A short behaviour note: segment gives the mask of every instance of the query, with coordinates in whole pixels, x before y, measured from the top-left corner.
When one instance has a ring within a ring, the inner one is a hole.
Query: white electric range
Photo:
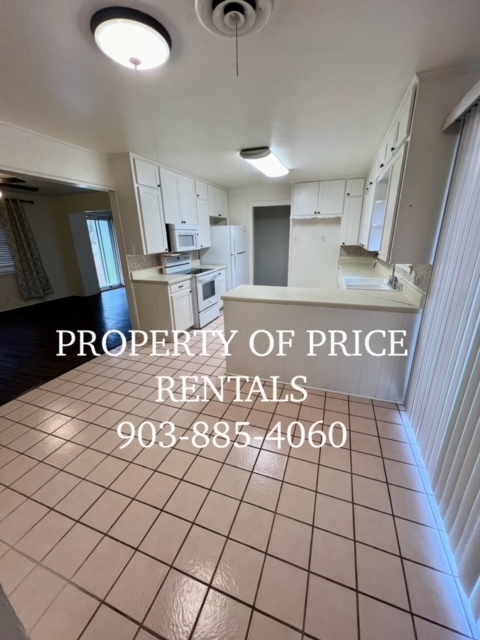
[[[194,311],[194,328],[202,328],[220,316],[220,309],[219,305],[220,299],[218,281],[218,274],[217,270],[206,268],[196,268],[192,267],[192,258],[190,253],[171,255],[162,257],[162,265],[164,274],[187,274],[191,275],[193,309]]]

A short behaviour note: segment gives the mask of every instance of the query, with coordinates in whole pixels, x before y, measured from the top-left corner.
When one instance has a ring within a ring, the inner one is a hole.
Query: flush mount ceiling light
[[[123,7],[109,7],[101,10],[94,14],[90,23],[91,30],[97,44],[103,53],[118,63],[129,68],[141,70],[152,69],[165,63],[169,57],[172,43],[169,33],[158,21],[143,12]]]
[[[272,12],[273,0],[195,0],[195,9],[200,22],[210,32],[223,37],[237,37],[258,32],[266,25]]]
[[[271,151],[268,147],[261,147],[259,148],[255,148],[245,149],[240,152],[240,156],[251,164],[268,177],[278,177],[287,175],[289,171],[283,164]]]

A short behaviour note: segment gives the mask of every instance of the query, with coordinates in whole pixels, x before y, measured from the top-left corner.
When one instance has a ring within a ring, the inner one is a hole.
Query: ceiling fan
[[[0,190],[10,190],[15,191],[28,192],[33,193],[39,191],[39,188],[37,187],[28,186],[25,180],[15,177],[3,175],[0,178]]]

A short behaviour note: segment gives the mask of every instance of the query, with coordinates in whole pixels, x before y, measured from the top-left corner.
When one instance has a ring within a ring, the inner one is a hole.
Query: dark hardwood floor
[[[57,330],[77,331],[82,329],[95,331],[97,336],[96,347],[97,352],[101,352],[101,338],[106,331],[116,329],[123,332],[129,340],[131,325],[125,289],[123,287],[87,297],[71,297],[30,306],[0,313],[0,405],[68,371],[93,358],[93,354],[86,357],[77,356],[78,346],[65,349],[66,357],[55,356],[58,351],[58,339]],[[120,344],[120,338],[116,335],[110,337],[106,345],[110,349]]]

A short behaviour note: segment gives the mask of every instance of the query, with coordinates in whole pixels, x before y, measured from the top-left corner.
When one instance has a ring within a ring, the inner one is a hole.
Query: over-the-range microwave
[[[198,249],[200,245],[199,236],[199,225],[177,224],[168,224],[169,235],[171,248],[171,251],[180,252],[185,252]]]

